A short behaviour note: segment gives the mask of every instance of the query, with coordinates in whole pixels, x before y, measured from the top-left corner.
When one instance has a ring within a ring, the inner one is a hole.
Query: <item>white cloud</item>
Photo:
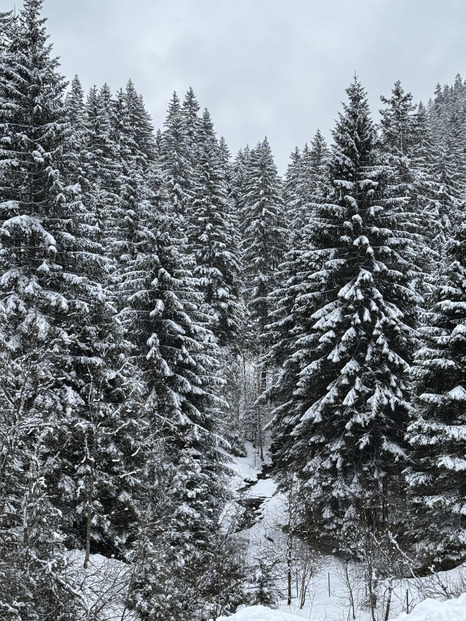
[[[415,99],[428,100],[437,82],[452,83],[457,72],[465,73],[466,43],[462,28],[466,18],[466,3],[460,0],[357,0],[169,0],[59,0],[46,0],[44,10],[55,51],[62,58],[62,70],[69,78],[78,73],[85,88],[107,81],[115,91],[131,77],[142,94],[158,128],[162,125],[170,95],[176,89],[182,98],[188,86],[192,86],[201,104],[211,111],[218,133],[223,134],[234,152],[247,143],[253,145],[267,133],[282,171],[290,151],[310,140],[318,127],[328,136],[345,96],[345,89],[356,71],[369,93],[374,114],[378,111],[380,94],[388,95],[396,79],[400,79],[405,89],[412,91]]]

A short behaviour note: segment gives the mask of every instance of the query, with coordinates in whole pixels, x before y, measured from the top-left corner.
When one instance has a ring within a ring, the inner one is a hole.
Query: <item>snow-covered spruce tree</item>
[[[222,346],[233,341],[240,331],[241,313],[239,299],[239,270],[238,249],[235,245],[235,232],[230,205],[225,158],[215,134],[212,121],[207,110],[199,117],[199,106],[193,90],[189,89],[181,105],[175,93],[170,104],[161,143],[161,167],[171,200],[178,214],[182,216],[188,242],[188,252],[192,255],[195,265],[195,272],[204,300],[206,314],[211,316],[209,326]]]
[[[283,200],[288,221],[289,244],[290,248],[298,250],[301,246],[304,226],[311,215],[310,210],[319,197],[323,198],[326,192],[326,181],[329,152],[326,142],[320,131],[317,131],[309,147],[307,143],[301,153],[297,148],[292,154],[283,186]]]
[[[199,117],[199,105],[192,89],[188,89],[182,105],[175,94],[170,104],[160,146],[160,159],[161,169],[171,202],[178,214],[180,228],[185,231],[188,243],[187,252],[192,257],[195,279],[202,298],[204,319],[208,328],[213,332],[222,351],[223,369],[219,369],[219,374],[223,376],[239,364],[234,355],[235,342],[242,328],[243,308],[240,292],[239,244],[232,211],[228,181],[229,168],[224,147],[219,146],[208,111]],[[231,394],[239,374],[235,377],[226,379],[224,395]],[[238,444],[234,433],[230,438],[234,444]],[[229,409],[226,403],[224,409]]]
[[[292,393],[295,389],[296,369],[297,360],[293,359],[294,347],[298,333],[307,333],[314,322],[306,319],[307,308],[295,305],[297,296],[303,295],[309,276],[310,262],[309,253],[313,251],[309,223],[313,221],[318,204],[323,203],[329,191],[328,170],[329,152],[324,139],[318,130],[310,148],[306,145],[302,153],[292,155],[285,182],[285,210],[289,219],[289,247],[278,270],[277,281],[281,285],[270,293],[271,321],[267,329],[272,344],[265,356],[270,364],[281,370],[277,378],[279,382],[267,391],[267,397],[273,402],[286,403],[288,390]],[[287,391],[283,386],[287,383],[285,376],[290,378]]]
[[[430,132],[422,107],[418,109],[412,102],[412,95],[404,91],[398,80],[395,84],[390,98],[380,97],[386,107],[380,111],[381,119],[381,148],[386,165],[390,167],[391,173],[386,192],[391,196],[405,199],[403,210],[411,213],[406,232],[410,234],[418,246],[417,257],[413,257],[420,269],[417,287],[427,295],[435,278],[431,273],[439,263],[442,253],[445,230],[448,226],[450,208],[445,199],[449,192],[448,185],[434,165],[439,156],[434,154]]]
[[[313,276],[316,269],[315,250],[313,238],[315,217],[330,190],[329,181],[325,179],[326,175],[318,173],[322,162],[317,158],[318,169],[309,168],[312,150],[305,148],[299,159],[299,175],[296,179],[289,169],[287,177],[287,197],[290,203],[286,205],[287,214],[291,214],[290,247],[279,267],[277,281],[281,285],[270,293],[269,300],[271,309],[270,322],[266,329],[269,347],[264,357],[268,365],[279,370],[273,383],[268,388],[263,398],[276,405],[274,412],[272,450],[276,475],[285,489],[289,489],[288,453],[289,448],[295,443],[291,434],[296,424],[296,418],[290,415],[299,374],[305,365],[305,358],[296,355],[296,342],[312,332],[315,321],[310,310],[310,301],[315,294],[315,281]],[[296,162],[292,161],[290,168],[294,168]],[[313,181],[312,171],[317,173]],[[302,161],[307,159],[307,165]]]
[[[131,234],[132,192],[126,188],[138,186],[136,193],[143,193],[146,186],[134,162],[151,156],[150,126],[141,100],[130,81],[115,103],[106,85],[99,91],[93,88],[85,104],[79,82],[76,77],[65,100],[66,122],[63,177],[81,199],[87,215],[79,210],[89,241],[87,248],[96,260],[89,273],[100,299],[100,304],[88,307],[93,314],[91,320],[96,353],[101,345],[107,368],[102,370],[106,380],[99,385],[94,381],[92,403],[97,404],[98,416],[92,413],[93,407],[88,406],[89,420],[81,421],[79,428],[88,432],[81,440],[85,457],[78,469],[80,491],[75,501],[80,518],[74,517],[74,540],[80,545],[85,532],[86,559],[92,546],[95,551],[125,556],[131,547],[138,518],[136,507],[146,484],[143,465],[147,459],[148,444],[143,436],[147,430],[147,422],[142,419],[140,404],[142,390],[139,369],[126,360],[131,345],[115,317],[114,304],[118,302],[114,290],[110,291],[118,261],[131,244]],[[68,489],[68,501],[72,494]]]
[[[237,214],[239,224],[241,217],[240,215],[243,208],[245,197],[245,185],[247,176],[248,164],[251,151],[248,145],[239,151],[234,161],[232,168],[232,197],[234,204],[235,212]]]
[[[132,422],[121,435],[122,383],[117,343],[119,333],[99,280],[106,268],[96,236],[95,218],[83,202],[77,183],[68,184],[68,159],[62,155],[68,129],[63,104],[64,83],[57,71],[57,61],[51,58],[43,21],[40,17],[42,1],[27,0],[8,43],[8,63],[1,82],[0,122],[2,137],[0,252],[1,358],[9,368],[8,381],[2,387],[5,409],[2,430],[9,446],[2,464],[4,510],[1,519],[7,545],[2,551],[2,558],[10,572],[21,571],[25,597],[1,588],[22,604],[21,619],[42,618],[48,599],[38,596],[48,580],[58,619],[65,585],[58,577],[64,540],[84,546],[89,542],[91,522],[95,541],[107,536],[106,549],[116,550],[129,532],[136,507],[130,490],[135,478],[121,479],[122,472],[129,472],[121,455],[128,459],[136,447],[132,446]],[[85,461],[94,474],[82,473]],[[94,435],[99,427],[99,441]]]
[[[83,173],[82,187],[86,204],[94,215],[99,232],[99,240],[103,245],[106,257],[116,262],[121,250],[119,246],[120,228],[128,224],[128,220],[122,215],[120,207],[120,193],[124,178],[117,130],[116,107],[109,86],[105,84],[100,88],[93,86],[88,93],[85,104],[85,141],[80,158],[82,163]]]
[[[242,307],[240,293],[241,284],[240,277],[239,249],[235,242],[237,241],[228,193],[229,189],[226,182],[224,164],[209,112],[205,109],[201,122],[197,167],[193,181],[193,213],[189,225],[189,244],[196,265],[195,274],[199,280],[207,313],[211,316],[210,327],[221,347],[229,346],[233,348],[242,328]]]
[[[430,159],[429,173],[432,179],[431,203],[433,207],[431,210],[434,221],[432,228],[433,235],[430,236],[437,254],[441,261],[439,265],[444,266],[444,252],[446,243],[455,228],[459,208],[464,204],[465,196],[465,179],[466,162],[464,152],[466,141],[460,140],[457,133],[453,132],[446,134],[442,142],[436,144]]]
[[[119,164],[119,173],[116,179],[118,199],[118,203],[111,216],[109,227],[113,232],[114,241],[113,246],[113,252],[117,265],[126,261],[136,252],[139,210],[138,204],[146,200],[151,190],[153,164],[155,160],[155,141],[151,119],[146,111],[142,97],[138,94],[131,80],[127,84],[125,90],[118,91],[113,107],[112,119],[113,123],[112,136],[117,147],[114,157],[118,154]]]
[[[213,333],[220,348],[220,375],[224,383],[222,394],[225,399],[222,417],[222,433],[236,450],[242,450],[239,428],[238,410],[233,400],[238,400],[241,380],[239,357],[240,341],[244,326],[244,307],[242,291],[239,239],[232,208],[227,177],[228,169],[224,154],[216,137],[209,112],[205,110],[199,124],[197,151],[197,162],[192,183],[192,212],[187,223],[189,247],[195,263],[194,274],[198,280],[204,311],[208,320],[208,326]]]
[[[412,94],[404,91],[400,81],[396,81],[392,90],[390,99],[381,95],[381,101],[387,106],[380,111],[381,117],[382,141],[383,145],[389,148],[393,154],[399,157],[405,156],[410,157],[414,152],[416,147],[418,135],[415,111],[417,106],[412,102]],[[408,180],[411,178],[408,173]]]
[[[447,261],[430,309],[425,315],[422,330],[423,342],[415,357],[414,377],[417,383],[417,396],[408,432],[408,438],[412,448],[411,463],[407,473],[413,518],[411,522],[416,544],[421,560],[432,569],[446,568],[464,561],[466,557],[466,485],[464,473],[466,466],[466,227],[462,222],[457,225],[455,234],[447,246]]]
[[[267,420],[263,405],[256,400],[264,392],[271,374],[260,359],[267,346],[264,340],[264,330],[270,319],[270,302],[268,297],[271,291],[276,288],[278,267],[284,255],[286,244],[285,218],[282,197],[282,186],[267,137],[251,151],[247,149],[238,155],[234,193],[238,208],[243,268],[244,294],[246,309],[245,347],[244,351],[247,373],[251,375],[254,389],[245,395],[250,404],[246,412],[246,424],[248,437],[258,445],[262,455],[263,441],[263,428]]]
[[[120,236],[122,247],[129,243],[114,275],[123,322],[132,341],[134,361],[142,371],[145,390],[143,410],[151,429],[150,439],[152,454],[148,464],[148,473],[157,483],[157,488],[146,490],[147,519],[141,523],[138,550],[145,549],[143,557],[135,553],[136,579],[131,602],[143,615],[151,606],[163,619],[167,614],[195,616],[198,608],[206,605],[209,590],[212,601],[219,595],[211,590],[215,583],[212,551],[219,539],[217,519],[222,506],[221,469],[216,436],[219,416],[212,393],[219,388],[213,378],[218,373],[214,335],[207,329],[212,315],[205,311],[213,307],[207,297],[207,277],[201,284],[196,265],[198,241],[195,235],[190,245],[185,231],[189,226],[192,203],[190,196],[184,214],[173,208],[179,197],[177,187],[167,160],[155,163],[150,150],[140,150],[147,141],[147,121],[140,114],[140,107],[133,104],[141,120],[133,119],[125,125],[125,110],[129,102],[126,98],[119,106],[119,139],[122,170],[134,190],[130,207],[132,227],[121,227]],[[204,184],[204,178],[193,176],[186,181],[186,187],[197,188],[199,198],[206,192],[215,201],[219,195],[221,208],[222,189],[215,193],[225,162],[205,162],[214,156],[206,145],[204,158],[200,158],[207,169],[212,164],[212,193]],[[180,150],[192,143],[187,129],[180,125]],[[146,138],[142,145],[133,133],[139,128]],[[187,128],[197,122],[184,120],[185,110],[178,112]],[[194,104],[189,109],[196,118],[197,109]],[[213,571],[199,571],[207,563]],[[230,593],[222,593],[225,602],[229,601]],[[210,249],[216,244],[206,244]]]
[[[463,147],[466,139],[466,135],[464,129],[464,122],[466,118],[466,109],[465,105],[466,97],[466,84],[458,73],[452,86],[446,85],[442,87],[438,84],[434,94],[434,98],[429,101],[427,107],[427,112],[429,120],[429,124],[432,131],[435,145],[441,144],[450,139],[453,138],[455,142],[461,142]]]
[[[53,260],[56,250],[55,240],[42,224],[44,205],[51,196],[56,198],[60,189],[55,182],[52,154],[59,146],[55,137],[60,114],[60,102],[63,83],[55,71],[56,63],[50,59],[42,20],[38,19],[41,3],[28,1],[17,19],[2,19],[0,93],[0,184],[1,188],[0,253],[1,276],[0,285],[0,358],[2,367],[0,441],[1,450],[0,471],[0,612],[7,619],[36,619],[53,606],[59,619],[58,598],[50,597],[53,585],[51,575],[61,562],[58,514],[51,505],[44,482],[46,471],[45,441],[56,423],[55,414],[58,399],[48,387],[55,384],[55,368],[47,349],[54,345],[47,320],[43,317],[43,307],[58,301],[58,297],[40,287],[38,273],[49,272],[48,255]],[[41,600],[37,594],[42,587],[44,596]],[[47,562],[52,571],[47,575]]]
[[[258,353],[261,349],[260,337],[269,321],[269,304],[267,299],[270,292],[276,288],[276,272],[284,254],[286,245],[285,222],[281,192],[281,184],[268,140],[266,138],[251,151],[245,163],[244,181],[242,189],[240,223],[243,269],[245,288],[244,296],[247,301],[251,330],[253,335],[251,345]]]
[[[288,210],[297,211],[300,215],[302,211],[300,199],[302,194],[301,190],[302,184],[302,153],[297,146],[294,151],[290,154],[290,158],[283,184],[282,196],[284,204],[287,206]]]
[[[450,220],[457,204],[463,200],[465,191],[464,181],[466,168],[465,150],[466,146],[466,133],[464,127],[466,115],[466,90],[461,76],[457,75],[453,86],[437,87],[434,99],[430,101],[424,112],[424,124],[426,132],[430,134],[432,146],[429,159],[431,174],[434,180],[433,195],[435,210],[433,215],[437,223],[435,230],[436,234],[435,244],[440,249],[449,235]]]
[[[181,105],[180,111],[183,129],[183,139],[188,157],[192,165],[196,165],[197,161],[198,150],[202,139],[201,116],[199,115],[200,105],[191,86],[187,91]],[[192,185],[193,179],[189,179],[189,184]]]
[[[398,80],[394,85],[390,98],[380,97],[385,106],[380,112],[380,147],[383,162],[389,171],[385,191],[386,196],[398,202],[405,215],[405,233],[417,247],[412,259],[419,268],[415,287],[424,295],[428,295],[433,281],[432,272],[440,257],[439,244],[434,241],[441,229],[438,206],[435,198],[436,182],[431,173],[431,159],[430,136],[421,113],[417,112],[410,93],[405,92]]]
[[[191,184],[194,177],[193,168],[194,156],[192,150],[194,137],[188,132],[186,120],[187,106],[183,108],[178,96],[174,93],[168,107],[167,116],[164,124],[165,128],[160,137],[159,157],[165,180],[173,208],[184,219],[189,217],[191,210]],[[196,106],[190,97],[190,104],[188,110],[192,112],[189,117],[192,121],[192,113]]]
[[[430,264],[434,255],[440,256],[445,233],[450,226],[448,213],[439,199],[438,192],[441,188],[435,169],[436,153],[436,147],[425,107],[420,103],[415,114],[416,137],[412,152],[412,164],[416,174],[415,194],[417,211],[420,215],[422,224],[420,231],[428,241],[431,253],[427,258]]]
[[[319,129],[317,131],[309,146],[305,145],[302,155],[303,167],[303,194],[308,197],[309,202],[315,201],[316,197],[320,200],[324,199],[328,190],[328,168],[330,156],[330,152],[327,143]]]
[[[180,225],[184,218],[172,208],[169,192],[159,176],[158,190],[154,185],[152,199],[139,203],[136,252],[122,266],[121,285],[126,303],[120,314],[134,345],[134,355],[142,371],[145,389],[144,414],[151,428],[152,457],[148,469],[153,472],[154,485],[146,493],[146,517],[141,523],[138,549],[134,559],[136,569],[131,594],[131,604],[144,619],[203,619],[202,610],[207,614],[209,598],[214,599],[209,569],[214,555],[219,516],[223,505],[222,462],[217,444],[216,427],[217,414],[215,400],[216,349],[214,336],[206,327],[206,318],[201,314],[202,298],[197,280],[192,274],[194,265],[187,250],[187,240]]]
[[[330,179],[333,186],[328,202],[316,206],[316,216],[309,223],[309,252],[303,256],[309,262],[294,273],[301,275],[301,291],[297,280],[294,316],[296,334],[290,366],[284,375],[286,403],[278,408],[275,418],[275,462],[282,472],[287,469],[299,477],[306,496],[309,524],[317,540],[357,554],[357,531],[362,528],[373,532],[390,527],[399,520],[403,486],[401,473],[406,464],[405,432],[408,412],[408,375],[415,337],[414,326],[417,299],[412,289],[412,270],[407,251],[411,242],[403,234],[404,216],[397,203],[393,204],[384,194],[386,171],[378,165],[374,126],[370,117],[366,93],[356,78],[347,90],[349,99],[336,125],[330,165]],[[289,389],[294,374],[294,390]]]

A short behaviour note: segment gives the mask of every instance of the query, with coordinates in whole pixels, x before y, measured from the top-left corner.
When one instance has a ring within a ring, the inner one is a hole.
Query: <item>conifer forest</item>
[[[284,551],[284,584],[298,547],[369,566],[374,574],[392,577],[433,574],[466,562],[466,81],[458,76],[453,85],[437,86],[428,102],[416,103],[400,81],[388,86],[380,101],[380,120],[374,122],[366,91],[356,75],[348,85],[328,143],[321,131],[291,154],[286,174],[279,176],[267,138],[234,154],[216,133],[208,109],[202,109],[192,89],[171,97],[162,128],[156,129],[132,80],[115,93],[104,83],[84,93],[79,78],[64,79],[48,36],[42,0],[25,0],[21,10],[0,13],[0,619],[7,621],[100,621],[110,619],[84,597],[79,575],[69,568],[75,557],[84,571],[93,558],[107,559],[121,569],[119,621],[207,621],[231,614],[242,604],[273,604],[273,563],[260,556],[247,563],[241,532],[250,507],[235,515],[230,463],[251,445],[288,505],[282,534],[294,544]]]

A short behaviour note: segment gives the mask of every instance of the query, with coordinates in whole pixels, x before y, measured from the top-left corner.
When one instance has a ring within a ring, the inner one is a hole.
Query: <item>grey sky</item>
[[[466,77],[466,2],[460,0],[291,0],[45,0],[44,13],[56,56],[60,56],[62,73],[69,78],[78,74],[86,91],[93,84],[108,83],[115,92],[131,78],[142,95],[157,128],[162,127],[168,102],[175,89],[182,98],[189,85],[193,87],[201,106],[209,108],[219,135],[224,135],[233,154],[247,144],[253,146],[267,134],[281,172],[285,170],[289,155],[296,145],[301,147],[312,138],[318,128],[328,137],[345,97],[345,89],[356,72],[368,91],[374,115],[380,107],[379,95],[389,95],[395,80],[400,79],[405,89],[412,92],[416,101],[428,101],[437,83],[452,83],[457,72]]]

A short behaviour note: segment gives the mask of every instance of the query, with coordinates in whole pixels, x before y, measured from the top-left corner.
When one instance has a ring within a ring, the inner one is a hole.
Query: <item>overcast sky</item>
[[[346,96],[345,90],[356,72],[368,92],[375,117],[380,106],[380,94],[389,95],[395,81],[400,79],[406,91],[411,91],[416,101],[429,99],[437,82],[451,84],[458,72],[466,79],[466,0],[44,0],[44,12],[55,55],[61,57],[61,71],[68,79],[78,74],[85,89],[107,82],[115,92],[131,78],[142,95],[157,128],[162,127],[168,102],[175,89],[182,98],[191,85],[201,106],[210,110],[218,134],[224,136],[233,154],[247,144],[253,146],[267,134],[280,170],[284,172],[291,150],[311,140],[318,128],[328,137]]]

